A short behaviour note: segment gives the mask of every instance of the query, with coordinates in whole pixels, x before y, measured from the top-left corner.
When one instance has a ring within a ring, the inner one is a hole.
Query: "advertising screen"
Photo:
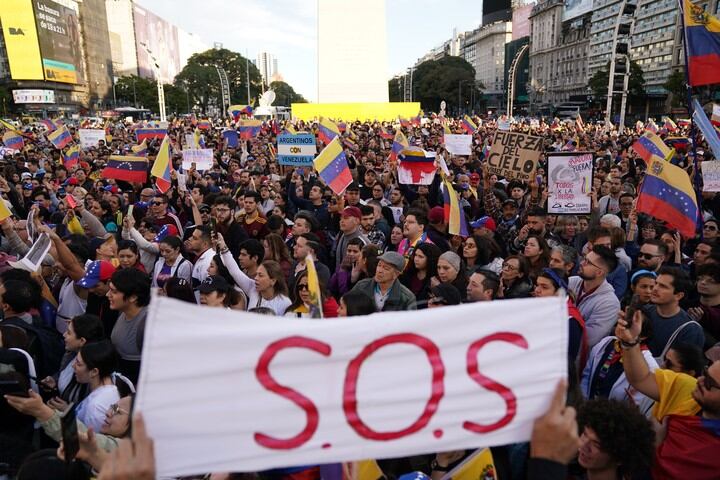
[[[11,76],[12,80],[43,80],[44,78],[37,34],[31,0],[1,0],[0,5],[0,19],[8,57]]]
[[[50,0],[35,0],[35,17],[40,44],[45,80],[59,82],[76,84],[84,82],[79,21],[77,13],[73,10]]]
[[[161,81],[169,84],[180,71],[180,62],[177,27],[145,9],[135,5],[133,10],[139,75],[146,78],[155,78],[153,61],[146,52],[145,47],[149,50],[157,61]]]
[[[593,0],[565,0],[564,3],[563,21],[575,18],[589,12],[593,9]]]

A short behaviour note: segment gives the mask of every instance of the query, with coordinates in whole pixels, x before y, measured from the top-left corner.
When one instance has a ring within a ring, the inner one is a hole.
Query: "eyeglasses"
[[[602,270],[602,268],[596,264],[591,261],[587,256],[583,256],[581,260],[581,264],[582,263],[588,264],[594,267]]]
[[[163,205],[163,202],[155,201],[150,203],[152,204],[150,205],[157,206]]]
[[[309,290],[308,284],[299,284],[298,287],[298,291]]]
[[[718,227],[716,226],[708,225],[704,225],[703,228],[704,230],[717,231],[718,229]]]
[[[655,255],[643,252],[640,252],[638,256],[643,258],[647,260],[650,260],[656,257],[661,257],[664,255]]]
[[[128,411],[121,409],[117,403],[113,404],[109,407],[109,412],[111,417],[116,415],[119,414],[123,414],[127,415],[131,414]]]
[[[720,389],[720,384],[714,379],[709,375],[709,367],[705,365],[703,372],[704,386],[706,390],[710,390],[714,388],[716,389]]]

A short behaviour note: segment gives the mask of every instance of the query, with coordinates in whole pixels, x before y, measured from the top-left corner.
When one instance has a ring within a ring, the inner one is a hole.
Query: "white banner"
[[[560,152],[548,154],[548,186],[549,190],[548,203],[548,214],[591,214],[591,194],[593,174],[593,154],[581,152]]]
[[[100,140],[105,141],[105,129],[79,129],[79,135],[80,143],[82,148],[86,148],[97,147]]]
[[[182,168],[185,170],[192,168],[192,163],[195,163],[196,170],[203,171],[211,169],[213,165],[213,149],[184,149],[182,152],[183,159],[182,164]]]
[[[143,414],[150,434],[154,440],[158,476],[182,476],[214,471],[255,471],[278,467],[332,463],[372,458],[386,458],[529,441],[534,419],[546,411],[558,381],[567,375],[567,310],[565,299],[559,297],[486,302],[408,312],[394,312],[331,320],[276,318],[218,308],[211,310],[164,297],[154,297],[149,308],[136,406]]]
[[[444,134],[444,144],[447,151],[452,154],[457,155],[471,155],[472,135],[456,134]]]
[[[700,164],[701,168],[703,181],[703,191],[708,192],[716,192],[720,191],[720,161],[704,161]]]

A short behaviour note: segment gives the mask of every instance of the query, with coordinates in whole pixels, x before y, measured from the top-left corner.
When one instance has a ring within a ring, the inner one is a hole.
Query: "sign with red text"
[[[508,179],[518,179],[526,182],[535,181],[534,176],[538,161],[543,150],[544,142],[542,137],[533,136],[523,133],[498,130],[495,134],[488,159],[488,171],[492,174],[501,175]]]
[[[136,407],[143,413],[150,435],[154,440],[158,477],[191,475],[211,471],[256,471],[279,467],[321,464],[475,448],[529,441],[534,419],[543,414],[549,405],[557,382],[567,376],[567,310],[565,299],[559,297],[474,303],[426,310],[382,313],[369,316],[326,320],[272,317],[211,307],[196,306],[165,297],[153,297],[148,313]]]
[[[593,175],[593,154],[585,152],[560,152],[548,154],[548,214],[591,214],[591,194]]]

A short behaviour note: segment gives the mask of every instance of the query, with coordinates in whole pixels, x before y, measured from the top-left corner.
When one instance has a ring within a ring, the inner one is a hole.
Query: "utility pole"
[[[158,99],[160,119],[161,122],[166,122],[166,112],[164,92],[164,88],[161,80],[159,63],[145,43],[140,44],[152,61],[151,64],[156,78],[158,95]]]
[[[250,92],[249,71],[249,59],[247,49],[246,52],[246,74],[247,94],[247,104],[250,105]]]

